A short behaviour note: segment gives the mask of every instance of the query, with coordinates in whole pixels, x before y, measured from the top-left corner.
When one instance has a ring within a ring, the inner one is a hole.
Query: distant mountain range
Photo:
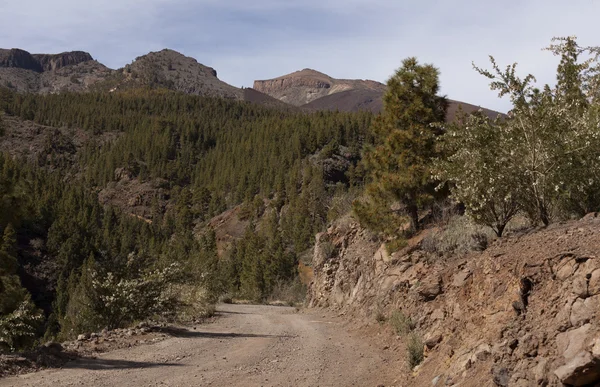
[[[378,113],[383,107],[382,99],[387,85],[371,80],[336,79],[312,69],[306,69],[272,79],[255,81],[253,89],[239,89],[220,80],[215,69],[202,65],[195,59],[168,49],[138,57],[130,64],[116,70],[110,69],[97,61],[88,53],[80,51],[66,52],[58,54],[32,54],[20,49],[0,49],[0,85],[20,92],[41,93],[104,91],[111,92],[143,87],[164,88],[190,94],[248,101],[266,105],[311,111],[318,110],[330,110],[351,111],[366,110]],[[447,120],[454,119],[459,106],[467,113],[477,110],[478,106],[458,101],[450,100]],[[499,112],[483,109],[487,114],[495,116]]]

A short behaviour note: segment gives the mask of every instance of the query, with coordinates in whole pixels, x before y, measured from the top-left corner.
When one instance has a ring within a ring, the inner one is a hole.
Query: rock
[[[510,374],[507,368],[503,367],[500,365],[494,365],[492,368],[491,372],[493,377],[493,381],[497,386],[506,387],[509,385],[510,378]]]
[[[570,317],[569,320],[573,327],[579,327],[589,322],[593,319],[600,304],[600,296],[595,296],[584,299],[577,299],[571,307]]]
[[[580,327],[557,335],[556,340],[558,352],[562,354],[566,361],[572,358],[583,349],[588,338],[588,333],[591,327],[591,324],[587,324]]]
[[[518,347],[516,352],[519,357],[533,357],[537,356],[537,352],[539,345],[539,341],[537,337],[529,333],[522,337],[519,341]]]
[[[485,361],[489,359],[491,354],[491,346],[485,343],[480,345],[476,348],[476,349],[474,353],[475,358],[479,361]]]
[[[585,215],[585,216],[580,219],[580,221],[586,221],[595,220],[600,217],[600,213],[596,212],[592,212]]]
[[[573,283],[572,292],[577,296],[581,298],[585,298],[589,296],[588,289],[588,283],[587,279],[583,276],[577,276],[573,281]]]
[[[55,352],[62,352],[64,348],[62,347],[64,346],[59,343],[55,342],[48,342],[44,344],[44,347],[48,348],[50,351]]]
[[[444,320],[445,315],[443,310],[440,308],[436,309],[435,309],[430,316],[431,320],[433,321]]]
[[[593,296],[594,295],[599,295],[600,293],[600,269],[599,269],[592,271],[588,284],[588,288],[587,290],[589,295]]]
[[[432,381],[432,386],[434,387],[438,385],[438,384],[441,380],[441,375],[439,375],[435,377]]]
[[[600,381],[600,363],[598,359],[594,358],[590,352],[586,351],[579,351],[576,355],[569,359],[565,365],[555,370],[554,373],[559,379],[564,384],[570,385],[575,387],[580,386],[584,386],[595,382]]]
[[[79,336],[78,334],[77,341],[84,341],[88,339],[89,337],[89,335],[87,334],[80,334]]]
[[[442,335],[438,333],[439,334],[434,334],[432,335],[424,341],[424,345],[429,349],[431,349],[435,347],[436,345],[442,341]]]
[[[441,283],[441,279],[438,274],[431,276],[427,276],[420,285],[417,290],[418,294],[420,295],[423,300],[428,301],[435,299],[438,295],[442,293]]]
[[[462,287],[465,283],[467,279],[472,275],[471,271],[467,269],[465,269],[460,272],[455,274],[453,278],[452,286],[457,287]]]
[[[546,385],[547,383],[548,364],[548,360],[545,358],[540,358],[538,364],[534,367],[533,371],[533,375],[535,379],[535,383],[538,385]]]

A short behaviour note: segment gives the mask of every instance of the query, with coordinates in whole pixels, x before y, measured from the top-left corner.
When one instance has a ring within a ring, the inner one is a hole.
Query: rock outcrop
[[[410,241],[407,247],[391,254],[373,235],[351,218],[343,218],[323,233],[317,235],[313,259],[314,278],[309,290],[309,304],[314,307],[326,307],[371,324],[379,317],[400,310],[416,324],[415,332],[423,338],[426,360],[410,375],[406,385],[431,385],[433,379],[439,385],[479,386],[484,385],[513,386],[584,386],[600,383],[600,218],[589,216],[584,219],[505,237],[491,242],[485,251],[442,256],[427,247],[431,243],[427,231]],[[527,302],[518,314],[512,304],[522,299],[523,283],[529,284]]]
[[[52,71],[66,66],[73,65],[93,60],[92,56],[89,53],[81,51],[74,51],[70,52],[66,52],[58,54],[33,54],[32,56],[39,64],[43,71]]]
[[[17,68],[34,71],[35,72],[42,72],[43,69],[39,62],[28,52],[20,49],[0,49],[0,67],[7,68]]]
[[[0,49],[0,67],[11,68],[17,68],[34,71],[40,73],[46,71],[53,71],[69,65],[74,65],[93,60],[92,56],[88,53],[80,51],[66,52],[59,54],[31,54],[25,50],[17,49]]]

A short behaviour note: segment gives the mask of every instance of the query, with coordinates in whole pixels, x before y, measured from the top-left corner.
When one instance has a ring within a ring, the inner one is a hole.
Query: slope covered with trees
[[[154,315],[172,316],[225,292],[259,300],[268,296],[277,285],[295,280],[299,255],[310,246],[313,235],[325,225],[334,194],[340,195],[349,189],[349,183],[335,185],[324,177],[322,162],[343,149],[356,154],[368,136],[371,115],[367,113],[301,113],[216,98],[205,98],[161,90],[132,90],[122,93],[37,95],[19,94],[3,89],[0,93],[0,109],[7,114],[51,127],[79,128],[97,137],[112,131],[114,140],[100,147],[92,140],[62,169],[47,168],[43,157],[34,165],[2,155],[3,203],[7,203],[0,224],[0,231],[15,230],[17,244],[6,267],[13,261],[19,264],[2,272],[10,282],[17,277],[33,296],[34,303],[46,316],[35,328],[37,335],[68,337],[83,331],[119,326]],[[127,209],[100,205],[97,193],[125,176],[140,184],[149,181],[160,187],[153,192],[151,214],[144,219],[130,215]],[[249,225],[243,237],[218,258],[214,230],[207,225],[210,218],[235,205],[241,205],[241,215]],[[361,180],[350,173],[352,183]],[[17,305],[11,305],[9,313],[17,311]],[[34,306],[30,316],[39,316]],[[19,206],[10,205],[17,199],[21,201]]]

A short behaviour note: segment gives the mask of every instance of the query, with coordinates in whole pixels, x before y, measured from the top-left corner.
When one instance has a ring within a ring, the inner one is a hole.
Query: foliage
[[[14,310],[9,313],[0,315],[0,342],[5,342],[13,350],[25,348],[33,343],[43,320],[42,314],[29,299],[25,299]]]
[[[422,242],[422,249],[428,252],[440,254],[448,254],[452,253],[465,254],[471,251],[481,251],[487,249],[488,241],[494,236],[489,229],[486,229],[482,226],[475,223],[469,218],[465,216],[455,215],[450,219],[446,225],[442,226],[440,230],[432,230],[425,236]]]
[[[437,163],[439,178],[452,183],[452,196],[466,205],[468,214],[477,222],[492,227],[499,237],[509,220],[521,210],[535,223],[540,222],[547,225],[555,218],[582,214],[600,208],[600,175],[600,160],[597,155],[600,144],[598,87],[599,73],[597,48],[580,48],[574,37],[555,39],[549,50],[561,57],[557,72],[557,84],[554,88],[547,85],[541,90],[533,87],[534,77],[529,75],[522,79],[516,75],[516,63],[502,70],[491,56],[493,72],[475,67],[477,71],[490,79],[492,90],[498,90],[500,96],[508,95],[514,107],[507,117],[492,119],[479,114],[466,118],[463,124],[452,126],[443,137],[443,144],[450,157]],[[593,55],[583,62],[578,59],[581,54]]]
[[[422,362],[424,358],[424,346],[422,341],[418,334],[412,332],[408,337],[406,345],[407,351],[408,362],[410,369],[414,368]]]
[[[437,155],[435,144],[436,129],[431,125],[445,120],[446,99],[437,96],[439,71],[431,65],[420,65],[415,58],[404,59],[402,66],[387,82],[388,89],[384,97],[384,111],[372,124],[371,129],[374,139],[374,145],[366,147],[363,156],[363,168],[368,172],[367,198],[363,201],[356,201],[354,210],[363,224],[378,231],[393,235],[398,228],[400,220],[400,208],[391,208],[392,203],[400,203],[409,217],[412,231],[419,228],[419,209],[432,199],[434,186],[430,174],[431,160]]]
[[[415,327],[414,323],[409,316],[405,315],[401,310],[394,310],[389,318],[389,322],[392,327],[398,336],[399,335],[404,336],[410,333]]]

